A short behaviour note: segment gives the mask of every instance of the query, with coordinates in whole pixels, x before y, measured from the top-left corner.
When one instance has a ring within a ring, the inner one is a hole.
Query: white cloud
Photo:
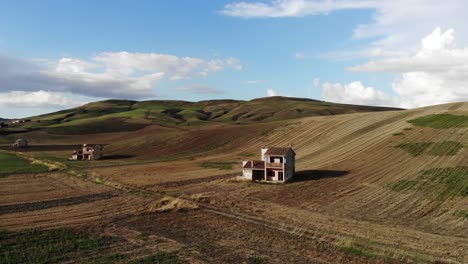
[[[0,107],[4,106],[7,107],[65,107],[69,108],[77,106],[82,104],[83,102],[70,99],[67,95],[60,93],[54,92],[50,92],[41,90],[39,91],[31,92],[17,91],[13,91],[5,93],[0,93]]]
[[[342,61],[351,60],[362,58],[384,58],[409,55],[409,51],[403,51],[385,50],[379,47],[366,47],[356,50],[343,50],[328,52],[319,55],[318,57],[330,60],[338,61]]]
[[[359,38],[379,37],[379,39],[373,44],[386,50],[401,50],[401,48],[415,48],[414,44],[425,34],[438,26],[445,28],[455,28],[461,30],[466,30],[466,11],[468,7],[468,2],[464,0],[451,0],[447,1],[431,0],[396,0],[392,1],[378,1],[372,23],[358,26],[354,31],[354,37]]]
[[[409,108],[444,103],[468,100],[468,47],[458,48],[455,42],[455,31],[451,29],[442,32],[441,28],[436,28],[433,32],[426,37],[422,39],[420,49],[413,55],[372,61],[365,64],[356,66],[351,68],[352,71],[371,72],[396,72],[402,74],[392,84],[393,90],[397,96],[399,101],[398,106]]]
[[[0,92],[19,91],[24,91],[28,92],[41,90],[55,92],[65,92],[82,95],[109,98],[125,98],[134,99],[154,96],[154,87],[160,80],[167,79],[173,81],[198,77],[206,77],[211,73],[230,68],[237,70],[243,69],[239,61],[235,58],[205,60],[200,58],[188,57],[180,57],[172,55],[152,53],[102,52],[88,60],[73,58],[63,58],[57,61],[43,60],[36,60],[27,61],[0,55]]]
[[[364,105],[387,106],[394,106],[398,104],[397,99],[389,96],[382,92],[372,87],[365,87],[361,82],[357,81],[344,85],[338,83],[332,84],[327,82],[323,84],[323,98],[327,101],[339,103],[353,104]]]
[[[205,60],[199,58],[189,57],[179,57],[172,55],[153,53],[140,53],[118,52],[106,52],[98,55],[93,58],[94,61],[102,63],[105,67],[107,72],[113,74],[118,74],[131,75],[137,72],[163,73],[171,80],[178,80],[190,78],[197,73],[202,75],[206,75],[211,72],[217,72],[229,67],[240,71],[242,68],[238,59],[234,58]]]
[[[261,80],[248,80],[247,79],[246,84],[257,84],[261,82]]]
[[[206,85],[190,85],[188,86],[184,86],[176,88],[176,90],[192,92],[192,93],[201,94],[223,94],[224,92],[224,91],[213,88]]]
[[[310,15],[326,14],[335,10],[348,9],[371,8],[376,6],[376,1],[356,0],[324,0],[320,1],[294,0],[275,0],[268,4],[261,2],[240,2],[227,4],[221,12],[221,13],[229,16],[249,18],[250,17],[300,17]]]
[[[422,39],[420,48],[413,56],[402,56],[385,59],[386,60],[371,61],[363,65],[360,65],[350,68],[351,71],[378,72],[416,72],[420,71],[429,72],[453,72],[466,71],[468,64],[468,48],[457,49],[456,47],[454,34],[455,32],[452,28],[443,33],[440,28],[436,28],[430,35]]]
[[[438,26],[445,28],[454,28],[463,31],[464,41],[468,41],[468,29],[466,25],[466,11],[468,7],[468,1],[462,0],[451,0],[447,1],[433,0],[394,0],[390,1],[378,0],[275,0],[267,2],[235,2],[227,4],[221,12],[224,15],[247,18],[266,18],[299,17],[314,15],[325,15],[334,11],[350,9],[368,9],[374,11],[370,23],[358,25],[354,30],[353,38],[378,38],[368,47],[356,52],[368,55],[374,55],[391,53],[415,49],[414,44],[427,32]],[[347,55],[352,55],[354,51],[346,51]]]
[[[280,96],[280,93],[278,91],[271,89],[267,89],[267,96],[271,97],[274,96]]]
[[[313,80],[313,84],[314,88],[318,88],[320,83],[320,79],[318,78],[314,78]]]
[[[296,52],[294,55],[295,58],[299,60],[305,59],[306,57],[306,55],[302,52]]]

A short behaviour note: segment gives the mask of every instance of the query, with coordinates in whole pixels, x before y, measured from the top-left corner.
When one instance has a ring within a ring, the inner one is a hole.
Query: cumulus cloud
[[[40,90],[53,92],[70,93],[89,96],[109,98],[126,98],[137,99],[154,95],[154,87],[160,80],[167,79],[173,81],[198,77],[205,77],[211,73],[231,68],[239,71],[242,67],[236,58],[206,60],[192,57],[180,57],[172,55],[151,53],[103,52],[88,60],[73,58],[63,58],[57,61],[28,61],[0,55],[0,92],[20,91],[31,92]]]
[[[280,93],[277,91],[273,89],[267,89],[267,96],[271,97],[274,96],[280,96]]]
[[[458,48],[455,41],[455,30],[449,29],[444,32],[438,27],[430,34],[421,40],[421,44],[419,49],[414,55],[371,61],[365,64],[352,67],[350,70],[362,72],[394,72],[402,74],[392,84],[392,88],[398,98],[398,106],[409,108],[444,103],[460,101],[464,101],[468,99],[468,47]]]
[[[190,85],[188,86],[184,86],[176,88],[177,90],[191,92],[197,94],[223,94],[224,92],[224,91],[213,88],[206,85]]]
[[[326,101],[341,103],[364,105],[387,106],[394,106],[399,104],[397,98],[393,98],[378,90],[372,87],[365,87],[361,82],[357,81],[345,85],[338,83],[332,84],[327,82],[322,85],[323,89],[323,96]]]
[[[40,90],[35,92],[13,91],[4,93],[0,93],[0,106],[13,107],[73,107],[77,106],[82,104],[84,102],[69,99],[67,95],[61,93],[44,91]]]
[[[420,48],[414,55],[389,58],[383,60],[371,61],[365,64],[356,66],[350,68],[351,71],[374,72],[431,72],[435,73],[440,72],[447,73],[445,72],[459,73],[466,72],[468,65],[468,48],[457,48],[455,41],[454,30],[450,29],[444,32],[438,27],[429,35],[422,39]]]

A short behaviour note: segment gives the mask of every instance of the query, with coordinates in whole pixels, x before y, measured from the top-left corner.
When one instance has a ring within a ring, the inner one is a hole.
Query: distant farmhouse
[[[32,121],[29,119],[18,119],[20,120],[15,120],[11,123],[16,124],[30,122]]]
[[[69,160],[98,160],[102,158],[103,154],[103,145],[101,144],[83,144],[82,148],[74,151],[71,159]]]
[[[20,138],[22,139],[18,139],[14,142],[13,147],[17,148],[21,148],[29,146],[28,145],[28,141],[26,139]]]
[[[294,177],[295,171],[295,157],[296,153],[290,147],[288,148],[270,147],[272,148],[261,148],[261,160],[244,160],[242,164],[243,166],[243,173],[242,178],[247,180],[280,183],[285,183]]]

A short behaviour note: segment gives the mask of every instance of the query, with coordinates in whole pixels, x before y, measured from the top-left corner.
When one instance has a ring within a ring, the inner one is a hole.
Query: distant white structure
[[[248,180],[281,183],[285,183],[294,177],[295,173],[295,157],[296,153],[290,147],[288,148],[270,147],[272,148],[261,148],[261,160],[244,160],[242,164],[243,166],[243,178]]]
[[[22,139],[18,139],[14,142],[13,147],[17,148],[21,148],[29,146],[28,145],[28,141],[26,139],[20,138]]]
[[[101,144],[83,144],[82,148],[74,151],[71,160],[98,160],[102,158],[103,154],[103,145]]]

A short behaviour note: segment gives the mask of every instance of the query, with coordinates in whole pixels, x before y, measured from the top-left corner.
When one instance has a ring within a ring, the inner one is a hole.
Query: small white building
[[[242,177],[247,180],[281,183],[285,183],[294,177],[295,173],[295,156],[296,154],[291,147],[287,148],[271,147],[269,148],[261,148],[261,160],[244,160],[242,164],[243,166],[243,173]]]
[[[21,148],[29,146],[28,145],[28,141],[25,139],[22,138],[18,139],[14,142],[13,147],[17,148]]]
[[[71,160],[98,160],[102,158],[103,154],[103,145],[101,144],[83,144],[82,148],[74,151]]]

